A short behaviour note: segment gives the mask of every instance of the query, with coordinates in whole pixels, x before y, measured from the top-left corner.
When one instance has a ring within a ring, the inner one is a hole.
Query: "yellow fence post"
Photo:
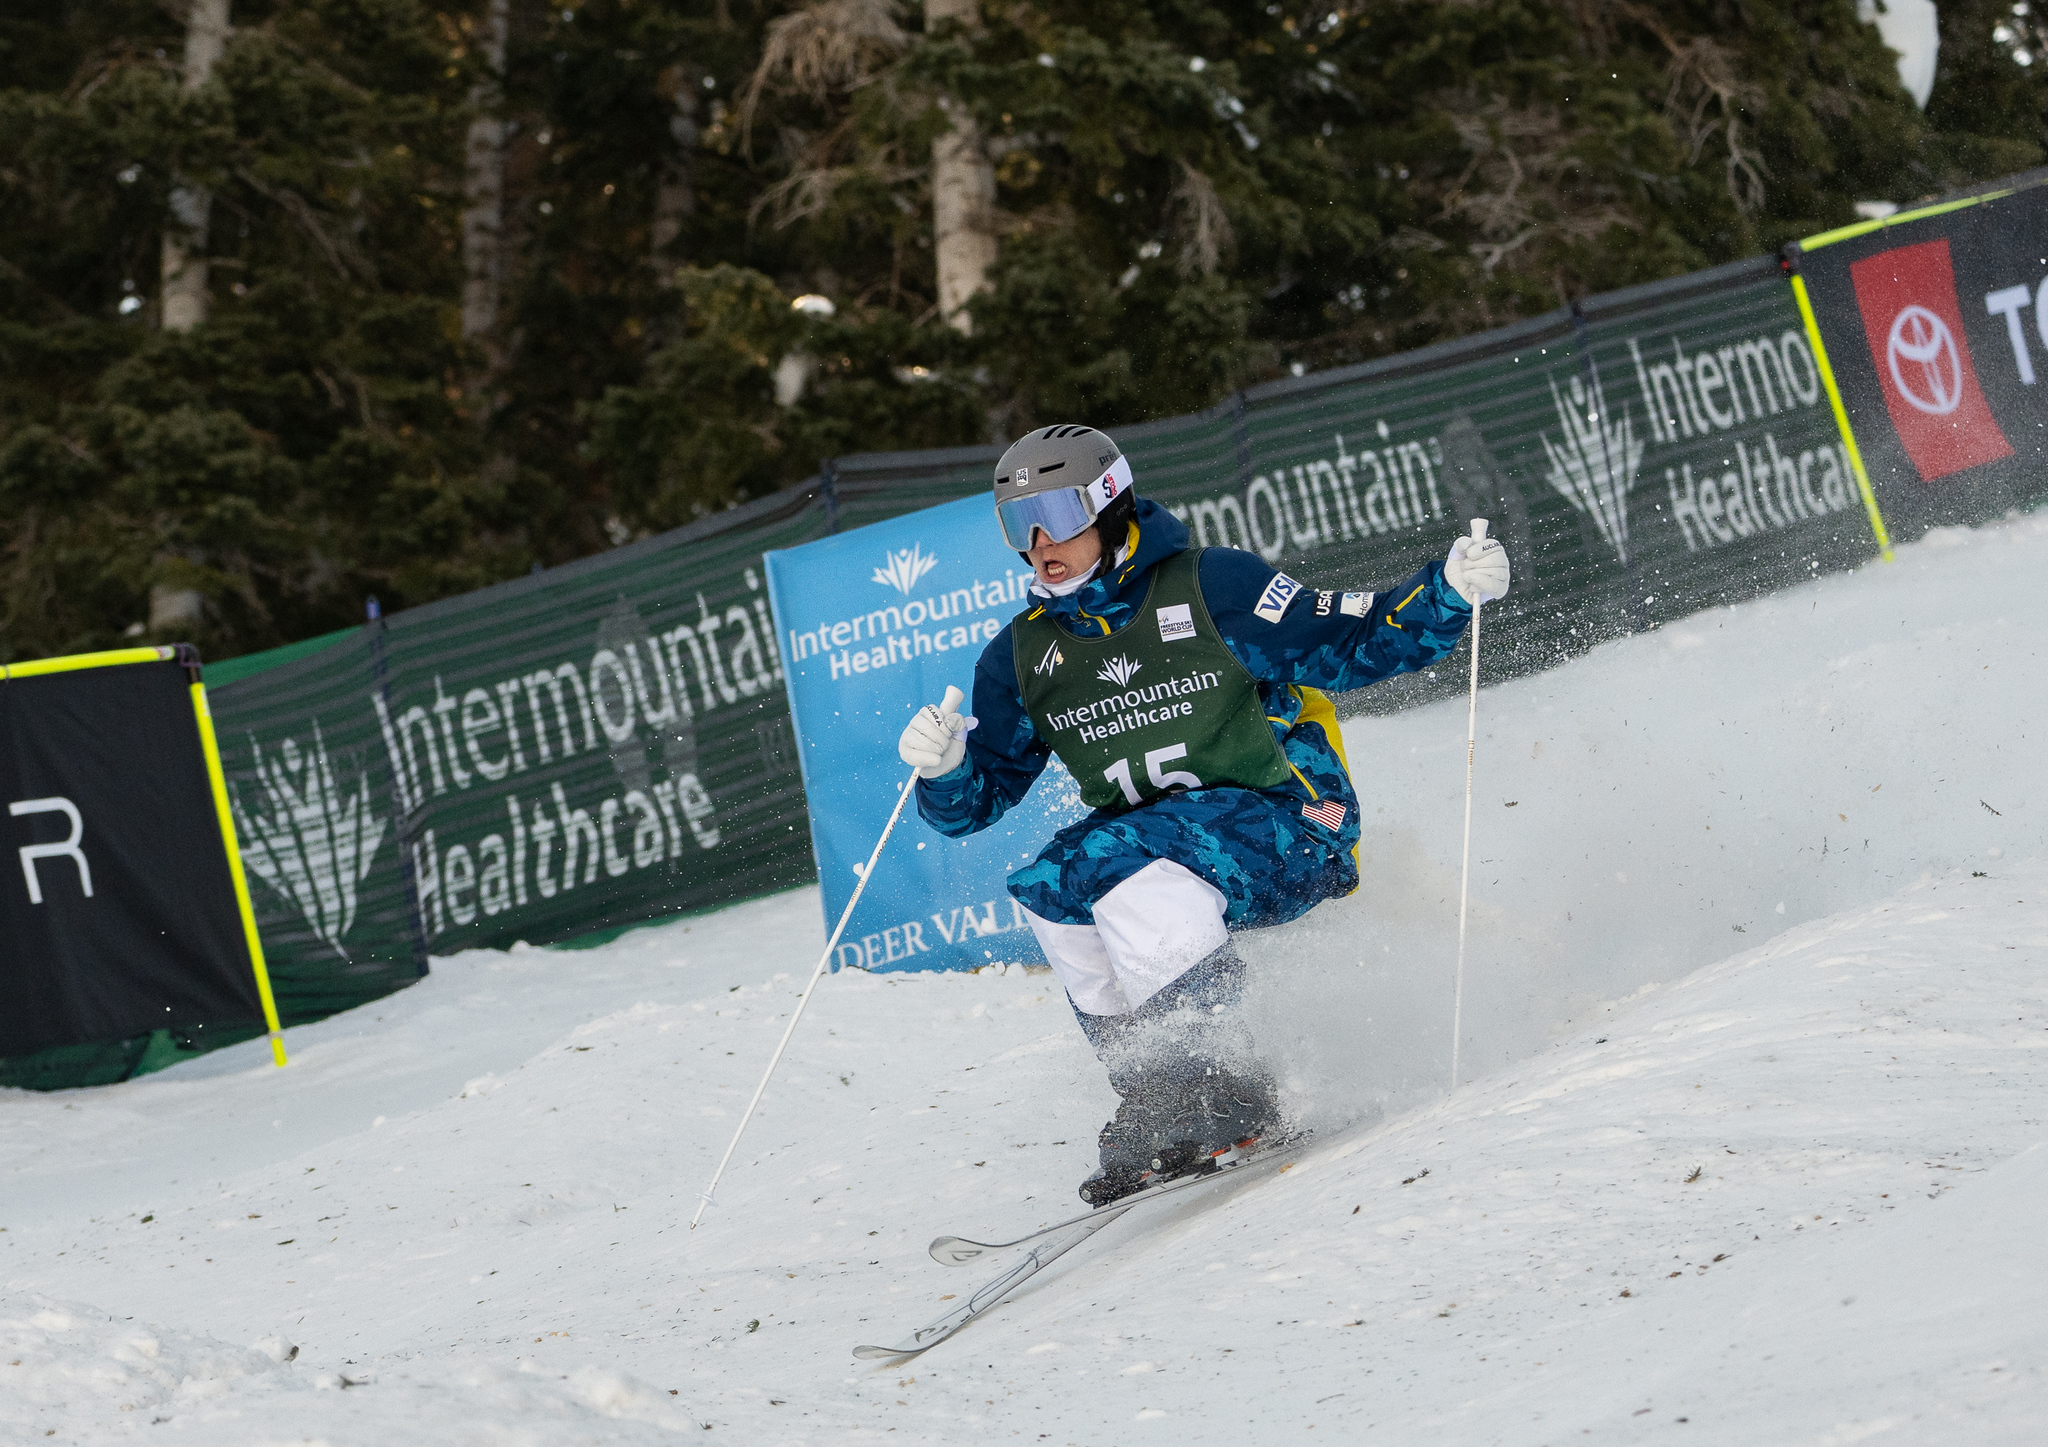
[[[1790,280],[1803,323],[1854,475],[1858,484],[1881,556],[1887,562],[1893,561],[1893,554],[1884,522],[1837,385],[1803,277],[1794,269]]]
[[[241,922],[260,997],[276,1066],[283,1067],[287,1062],[278,1015],[240,853],[217,743],[203,682],[196,680],[189,686],[223,842],[227,855]]]

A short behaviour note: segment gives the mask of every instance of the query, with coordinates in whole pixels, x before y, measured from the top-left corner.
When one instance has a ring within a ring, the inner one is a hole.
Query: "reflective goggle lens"
[[[1034,532],[1042,530],[1052,543],[1063,543],[1083,532],[1094,520],[1094,511],[1089,505],[1085,488],[1065,488],[1007,500],[995,506],[1006,544],[1013,550],[1026,553],[1034,544]]]

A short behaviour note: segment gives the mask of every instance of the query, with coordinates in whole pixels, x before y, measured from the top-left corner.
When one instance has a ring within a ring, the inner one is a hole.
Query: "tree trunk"
[[[473,42],[484,65],[468,97],[473,116],[467,131],[465,150],[465,205],[462,228],[466,277],[462,309],[462,337],[485,344],[494,372],[498,359],[490,343],[496,332],[504,273],[503,253],[505,148],[508,128],[503,115],[503,78],[509,19],[509,0],[490,0]]]
[[[966,302],[988,286],[988,274],[996,259],[997,243],[993,221],[995,186],[993,166],[986,153],[979,129],[965,105],[948,96],[939,101],[951,120],[950,128],[933,141],[933,226],[940,316],[962,333],[972,333],[972,320]],[[978,26],[978,0],[923,0],[927,34],[943,21],[952,20],[971,28]]]
[[[676,259],[668,254],[694,208],[693,173],[699,134],[696,118],[698,81],[693,67],[678,65],[665,68],[658,81],[659,93],[673,104],[668,124],[669,142],[663,149],[658,175],[650,243],[649,260],[659,285],[672,286]]]
[[[205,320],[208,310],[207,234],[210,220],[211,197],[207,189],[178,180],[169,199],[175,225],[163,233],[161,247],[161,325],[166,331],[187,332]],[[188,93],[206,84],[225,46],[229,30],[230,0],[191,0],[183,64],[183,87]]]

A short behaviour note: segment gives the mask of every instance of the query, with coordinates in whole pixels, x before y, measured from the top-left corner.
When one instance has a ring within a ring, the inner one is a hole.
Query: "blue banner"
[[[972,695],[974,666],[985,646],[1028,602],[1029,567],[1004,546],[987,499],[969,498],[764,556],[793,716],[828,932],[843,908],[910,769],[897,758],[896,742],[914,709],[940,700],[950,684]],[[995,826],[965,840],[947,840],[922,823],[910,802],[836,951],[833,966],[877,970],[974,968],[994,962],[1043,962],[1027,923],[1003,885],[1008,872],[1033,858],[1053,831],[1085,812],[1071,777],[1055,760],[1023,803]]]

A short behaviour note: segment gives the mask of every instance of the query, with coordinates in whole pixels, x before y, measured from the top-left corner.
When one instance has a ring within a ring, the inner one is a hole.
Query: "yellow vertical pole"
[[[287,1062],[278,1015],[240,853],[215,733],[202,681],[195,681],[189,686],[216,810],[249,955],[258,989],[276,1065],[282,1068]]]
[[[1827,354],[1803,277],[1794,270],[1790,278],[1792,287],[1824,387],[1883,559],[1888,562],[1893,561],[1893,553],[1877,501],[1849,421]]]

